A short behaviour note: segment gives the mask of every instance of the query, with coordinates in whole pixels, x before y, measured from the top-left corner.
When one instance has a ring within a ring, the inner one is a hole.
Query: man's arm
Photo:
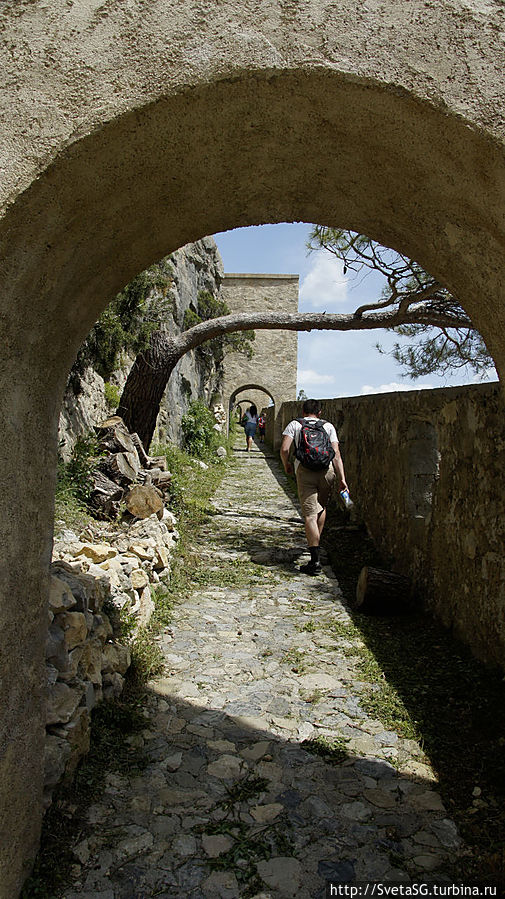
[[[332,442],[332,446],[335,452],[335,456],[332,463],[337,476],[340,480],[340,490],[348,489],[348,486],[346,482],[344,468],[343,463],[340,452],[338,440],[334,442]]]
[[[293,438],[287,435],[284,435],[282,441],[280,449],[280,455],[283,466],[287,474],[291,474],[293,471],[293,467],[289,461],[290,450],[293,440]]]

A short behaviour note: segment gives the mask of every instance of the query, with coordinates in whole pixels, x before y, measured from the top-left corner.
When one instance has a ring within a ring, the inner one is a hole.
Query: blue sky
[[[374,301],[379,298],[384,281],[377,275],[357,276],[351,272],[344,278],[341,263],[324,250],[307,254],[306,245],[311,226],[303,223],[283,224],[242,228],[214,235],[226,272],[275,273],[299,274],[300,278],[300,311],[322,311],[341,313],[351,311],[364,302]],[[323,332],[300,333],[298,337],[298,390],[304,389],[307,395],[321,398],[413,389],[460,385],[476,382],[472,372],[459,371],[444,378],[433,375],[415,381],[402,377],[403,371],[389,355],[380,354],[376,348],[377,341],[387,350],[398,340],[396,335],[381,330],[365,332]],[[490,378],[496,379],[495,373],[490,371]]]

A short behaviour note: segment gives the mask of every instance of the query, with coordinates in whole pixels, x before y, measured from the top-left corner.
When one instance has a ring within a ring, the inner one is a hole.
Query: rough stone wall
[[[197,350],[186,354],[180,361],[171,375],[160,409],[154,440],[168,440],[176,444],[181,443],[181,419],[192,401],[202,399],[208,404],[219,389],[222,373],[213,360],[205,362]],[[223,275],[223,264],[213,237],[207,237],[186,245],[173,254],[171,258],[174,269],[174,286],[173,290],[174,312],[168,328],[174,333],[180,333],[183,326],[184,313],[192,306],[196,310],[199,292],[205,290],[215,295],[219,294]]]
[[[276,330],[258,330],[253,343],[254,354],[251,360],[238,353],[228,354],[225,359],[222,391],[225,408],[229,408],[236,392],[238,400],[242,396],[255,404],[259,410],[273,399],[277,414],[282,402],[293,400],[296,395],[297,357],[297,332]],[[248,274],[226,274],[222,284],[222,297],[232,311],[285,312],[294,313],[298,311],[298,275]],[[277,423],[274,428],[279,443],[280,429]]]
[[[505,409],[497,383],[469,387],[414,391],[322,401],[323,416],[333,421],[337,428],[352,498],[356,501],[373,539],[397,572],[413,577],[419,601],[425,601],[446,626],[453,628],[479,658],[488,663],[505,667],[505,519],[504,510],[505,480]],[[281,414],[284,424],[298,413],[301,404],[284,404]]]
[[[129,649],[114,640],[112,625],[103,607],[110,594],[105,577],[99,579],[74,568],[66,562],[57,562],[52,566],[49,600],[49,627],[46,644],[46,666],[47,688],[44,789],[44,807],[49,807],[54,788],[65,778],[70,781],[79,762],[89,749],[91,710],[103,699],[121,695],[123,685],[123,677],[130,663]]]

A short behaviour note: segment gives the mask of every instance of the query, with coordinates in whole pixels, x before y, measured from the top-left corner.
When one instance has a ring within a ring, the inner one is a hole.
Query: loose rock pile
[[[216,420],[216,423],[214,427],[215,430],[220,433],[224,432],[226,427],[226,414],[224,406],[221,402],[220,404],[216,404],[212,407],[212,411]]]
[[[171,478],[164,459],[152,459],[144,453],[142,461],[148,468],[141,468],[139,450],[120,419],[114,417],[97,428],[103,448],[109,448],[98,473],[93,476],[95,508],[108,517],[119,510],[119,503],[123,501],[126,511],[122,523],[94,522],[79,534],[64,527],[64,522],[58,522],[53,551],[46,656],[48,691],[47,699],[45,805],[49,806],[54,788],[63,779],[70,780],[79,761],[89,748],[90,712],[100,700],[115,698],[121,694],[130,659],[129,649],[116,641],[110,619],[103,608],[122,610],[134,621],[134,630],[147,624],[155,608],[151,589],[170,575],[170,553],[178,537],[175,517],[164,505],[164,492]],[[133,484],[130,477],[133,472],[143,484]]]

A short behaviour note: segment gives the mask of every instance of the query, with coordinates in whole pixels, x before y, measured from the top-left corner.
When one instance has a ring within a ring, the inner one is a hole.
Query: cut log
[[[361,612],[381,614],[395,613],[407,607],[411,596],[411,582],[409,578],[392,572],[366,566],[361,571],[357,582],[355,608]]]
[[[163,471],[158,468],[154,468],[149,471],[153,484],[161,489],[167,486],[169,486],[173,476],[171,472],[167,471]]]
[[[167,462],[165,456],[157,456],[155,457],[149,457],[148,462],[148,466],[146,466],[150,469],[155,468],[159,468],[163,471],[167,471]]]
[[[162,517],[164,505],[162,494],[157,488],[151,485],[137,486],[131,488],[127,493],[124,498],[127,511],[136,518],[143,519],[150,517],[154,513],[160,518]]]
[[[111,455],[103,462],[103,468],[112,479],[121,484],[132,484],[136,479],[140,469],[140,464],[136,453],[120,452]]]
[[[101,432],[100,441],[100,447],[105,450],[111,453],[124,452],[132,454],[138,459],[138,454],[135,444],[130,435],[119,427],[113,427]],[[140,460],[137,465],[140,467]]]
[[[96,470],[91,477],[90,500],[95,509],[107,517],[116,517],[119,507],[119,503],[123,494],[123,488],[111,480],[102,472],[98,470]]]
[[[114,415],[109,417],[95,426],[95,430],[99,435],[102,431],[106,431],[111,428],[119,428],[128,433],[129,433],[125,423],[121,417],[117,415]]]

